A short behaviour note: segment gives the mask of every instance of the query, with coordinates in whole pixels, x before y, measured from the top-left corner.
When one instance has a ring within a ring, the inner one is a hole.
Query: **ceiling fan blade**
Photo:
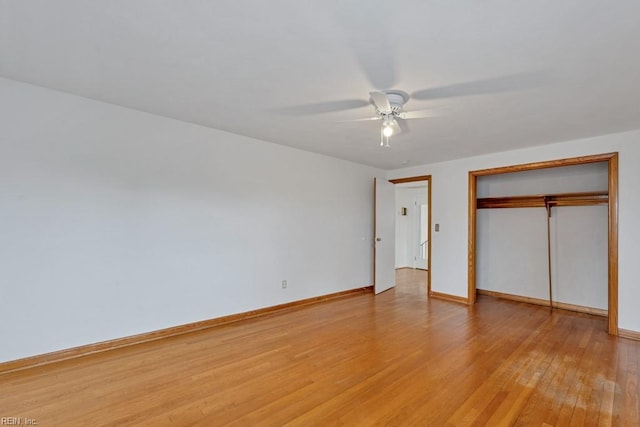
[[[391,46],[381,46],[380,40],[376,38],[375,44],[365,47],[362,42],[354,43],[354,49],[361,68],[373,88],[386,89],[394,87],[396,79],[395,72],[391,55],[394,48]],[[382,45],[386,44],[384,35],[382,38]],[[386,55],[381,55],[380,52],[386,52]]]
[[[431,110],[415,110],[417,111],[402,112],[398,114],[398,118],[405,120],[425,118],[436,117],[441,114],[435,112]]]
[[[542,84],[546,79],[545,73],[539,72],[525,72],[484,79],[459,83],[416,91],[411,94],[412,98],[420,100],[429,100],[456,97],[522,90],[538,86]]]
[[[306,104],[286,107],[275,110],[281,113],[290,115],[301,116],[327,113],[355,109],[367,106],[370,104],[365,100],[359,99],[347,99],[345,100],[331,101],[325,102]]]
[[[338,121],[337,123],[360,122],[363,121],[370,121],[381,120],[381,117],[379,116],[374,116],[376,117],[371,117],[355,119]]]
[[[384,114],[387,114],[391,112],[391,106],[387,94],[377,91],[370,92],[371,99],[378,110],[379,111]]]
[[[395,14],[396,5],[392,2],[364,2],[352,1],[350,2],[337,2],[331,7],[332,2],[328,2],[333,20],[340,26],[344,34],[346,43],[353,53],[361,69],[369,81],[371,87],[381,90],[393,88],[396,82],[396,74],[394,64],[394,54],[396,47],[390,29],[390,20]]]
[[[405,120],[399,117],[397,117],[394,121],[395,127],[397,127],[399,131],[399,133],[406,133],[410,132],[410,128]]]

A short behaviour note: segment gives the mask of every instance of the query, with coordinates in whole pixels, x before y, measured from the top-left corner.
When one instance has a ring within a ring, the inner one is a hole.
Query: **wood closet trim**
[[[476,245],[477,199],[477,177],[482,176],[493,175],[542,169],[602,162],[608,162],[608,332],[612,335],[618,335],[618,185],[618,167],[619,157],[618,152],[607,153],[531,163],[479,170],[469,172],[468,201],[468,301],[470,305],[476,302]]]
[[[640,332],[629,330],[624,329],[620,328],[619,331],[619,336],[623,338],[631,339],[633,340],[640,341]]]
[[[493,175],[534,170],[541,169],[545,169],[557,167],[569,166],[610,161],[615,155],[616,159],[618,155],[617,151],[616,152],[608,153],[584,156],[547,161],[537,162],[515,165],[493,168],[478,170],[469,172],[476,176]]]

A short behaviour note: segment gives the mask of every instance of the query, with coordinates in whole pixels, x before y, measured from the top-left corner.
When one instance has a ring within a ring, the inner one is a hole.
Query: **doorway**
[[[396,217],[396,243],[395,264],[396,272],[404,277],[408,275],[423,278],[426,283],[426,294],[429,295],[431,291],[431,285],[430,281],[431,271],[431,175],[389,180],[395,185],[396,199],[395,209]],[[423,282],[419,278],[416,282]]]
[[[414,183],[399,184],[395,186],[396,238],[395,265],[396,269],[407,268],[427,270],[428,218],[428,211],[427,196],[428,189],[425,182],[416,182]]]

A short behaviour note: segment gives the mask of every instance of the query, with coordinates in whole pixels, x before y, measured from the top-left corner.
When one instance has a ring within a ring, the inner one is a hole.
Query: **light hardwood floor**
[[[639,398],[640,342],[609,337],[603,318],[481,296],[474,307],[426,298],[425,271],[399,270],[397,288],[374,297],[371,293],[353,296],[145,344],[0,376],[0,417],[34,418],[40,426],[161,425],[274,425],[324,426],[331,425],[455,426],[470,425],[568,426],[579,425],[640,425]]]

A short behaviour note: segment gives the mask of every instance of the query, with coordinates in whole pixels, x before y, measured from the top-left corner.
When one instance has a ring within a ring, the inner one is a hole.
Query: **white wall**
[[[548,299],[548,257],[546,219],[546,208],[521,208],[517,209],[479,209],[477,215],[477,257],[476,262],[477,288],[515,295]],[[552,288],[554,301],[602,309],[608,309],[608,209],[606,205],[553,208],[550,220],[552,265]]]
[[[477,198],[506,196],[527,195],[597,191],[608,191],[608,162],[602,162],[586,164],[542,169],[494,175],[481,176],[477,178]]]
[[[395,261],[395,267],[399,268],[411,266],[407,264],[408,254],[408,246],[407,241],[410,237],[410,233],[412,228],[408,210],[406,216],[401,216],[401,211],[402,207],[408,207],[410,202],[412,204],[410,193],[410,189],[404,188],[396,188],[395,215],[396,220],[395,235],[395,248],[396,252]]]
[[[468,205],[468,172],[481,169],[616,151],[620,153],[619,185],[619,327],[640,332],[640,313],[637,308],[637,303],[640,299],[640,288],[637,284],[640,276],[640,264],[636,259],[640,249],[640,221],[637,216],[640,211],[640,192],[637,188],[640,181],[640,131],[632,131],[500,153],[391,171],[387,174],[389,179],[432,174],[432,224],[441,223],[440,233],[432,233],[432,264],[431,283],[433,291],[467,297]]]
[[[415,252],[415,247],[419,245],[419,229],[417,229],[420,218],[420,204],[427,204],[427,188],[425,184],[421,187],[415,187],[416,183],[410,183],[414,186],[404,186],[401,184],[396,184],[396,268],[406,267],[415,268],[415,262],[414,258]],[[407,208],[407,215],[401,215],[401,207]]]
[[[554,208],[551,219],[552,269],[553,299],[557,301],[589,307],[608,309],[608,208],[605,204],[592,206]]]
[[[476,288],[543,299],[548,299],[548,270],[546,216],[546,208],[527,208],[525,209],[508,209],[480,209],[477,213],[477,231]]]
[[[0,312],[0,361],[5,361],[359,287],[372,284],[372,177],[381,172],[372,168],[11,81],[0,78],[0,299],[4,308]],[[288,289],[281,290],[282,279],[288,280]]]
[[[548,286],[547,212],[545,208],[512,208],[508,209],[480,209],[477,213],[477,257],[476,262],[477,288],[510,294],[545,299],[549,297]],[[550,222],[552,248],[551,252],[553,301],[603,309],[608,309],[608,209],[606,205],[576,207],[553,207]],[[607,190],[608,176],[608,166],[606,162],[599,163],[478,177],[478,197],[491,197],[513,195],[551,194]]]

